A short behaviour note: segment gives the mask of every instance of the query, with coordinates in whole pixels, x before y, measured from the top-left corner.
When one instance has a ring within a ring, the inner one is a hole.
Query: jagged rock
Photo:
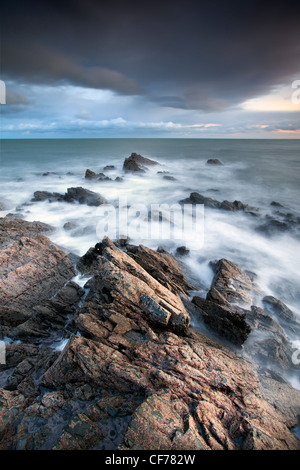
[[[106,165],[103,169],[103,171],[108,171],[116,169],[117,168],[113,165]]]
[[[176,254],[180,256],[184,256],[188,255],[190,250],[188,249],[184,246],[181,246],[176,249]]]
[[[0,251],[0,307],[9,307],[9,309],[22,310],[30,311],[33,307],[50,298],[70,279],[74,276],[74,269],[66,254],[43,235],[38,234],[33,238],[22,236],[19,231],[19,239],[13,241]]]
[[[107,177],[104,173],[96,173],[93,171],[89,169],[87,169],[85,174],[85,178],[88,179],[95,179],[103,181],[111,181],[111,178]]]
[[[275,313],[279,319],[290,322],[295,322],[296,320],[296,316],[284,303],[272,296],[266,296],[263,298],[263,302],[265,306],[271,313]]]
[[[48,200],[50,202],[64,201],[64,195],[56,192],[52,193],[47,191],[36,191],[35,193],[34,191],[34,196],[32,200],[32,201],[36,202]]]
[[[233,212],[240,211],[253,215],[257,215],[257,209],[249,206],[248,205],[236,200],[232,202],[225,200],[222,203],[216,200],[209,197],[206,197],[196,192],[190,194],[189,198],[184,199],[178,202],[182,204],[202,204],[206,207],[214,209],[220,209]]]
[[[97,206],[107,203],[106,199],[98,193],[92,191],[81,187],[76,187],[72,188],[68,188],[67,193],[63,194],[57,193],[53,193],[46,191],[37,191],[34,193],[34,197],[32,201],[36,202],[48,200],[50,202],[67,202],[71,203],[77,201],[81,204],[86,204],[90,206]]]
[[[222,164],[221,161],[217,159],[208,159],[206,163],[206,164],[210,165],[214,165],[223,166],[223,162]]]
[[[202,317],[205,323],[215,332],[238,346],[241,346],[247,339],[251,331],[251,327],[247,322],[245,313],[226,306],[220,305],[197,296],[194,296],[192,302],[200,309]]]
[[[106,199],[98,193],[89,190],[82,187],[75,187],[73,188],[69,188],[67,189],[67,193],[65,196],[65,200],[68,202],[78,201],[81,204],[86,204],[90,206],[98,206],[107,203]]]
[[[188,327],[189,315],[178,293],[184,294],[186,281],[181,278],[174,263],[174,273],[166,254],[138,247],[127,253],[106,238],[85,255],[78,263],[80,270],[93,276],[86,285],[86,297],[76,284],[70,282],[63,286],[50,299],[35,305],[35,318],[53,332],[62,318],[72,316],[79,300],[80,307],[73,319],[76,323],[68,343],[61,352],[50,350],[41,345],[10,345],[7,368],[3,373],[8,373],[6,386],[12,390],[0,390],[0,449],[118,449],[189,450],[212,449],[299,449],[299,441],[290,430],[295,421],[291,413],[284,413],[289,402],[282,400],[275,403],[272,396],[266,392],[267,399],[263,398],[257,372],[251,364],[227,347]],[[173,292],[152,275],[150,265],[146,269],[141,266],[142,260],[158,269],[167,262],[169,283]],[[274,380],[272,386],[273,390],[281,386],[281,382]],[[293,402],[300,401],[300,393],[295,391]],[[224,297],[228,308],[230,297],[225,290]]]
[[[207,295],[207,300],[216,301],[217,295],[221,295],[228,303],[237,303],[250,306],[252,304],[254,287],[250,277],[233,263],[225,259],[221,259],[214,266],[215,273],[210,290]]]
[[[176,178],[174,176],[168,175],[164,175],[163,178],[165,180],[172,181],[176,181]]]
[[[128,254],[153,277],[159,281],[163,285],[175,293],[179,292],[184,293],[194,288],[191,284],[187,282],[176,260],[167,252],[160,252],[152,250],[142,245],[135,247],[128,247]]]
[[[132,153],[129,157],[125,159],[123,166],[123,170],[127,172],[137,172],[144,173],[145,171],[145,167],[150,166],[156,165],[159,163],[135,153]]]
[[[36,236],[39,233],[49,233],[55,229],[51,226],[41,222],[29,222],[24,220],[16,219],[6,218],[0,218],[0,250],[2,250],[14,241],[18,241],[22,236],[31,238]]]
[[[140,405],[134,413],[123,441],[119,448],[121,450],[210,450],[209,446],[198,432],[196,423],[190,413],[187,404],[179,399],[175,395],[172,400],[172,393],[166,390],[162,390],[161,392],[153,394]]]

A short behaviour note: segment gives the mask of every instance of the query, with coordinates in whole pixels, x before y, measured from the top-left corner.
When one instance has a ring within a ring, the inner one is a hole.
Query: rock
[[[209,450],[209,447],[197,430],[197,426],[189,411],[188,406],[182,401],[174,396],[172,398],[172,393],[166,390],[162,390],[161,392],[153,394],[142,403],[134,413],[123,441],[119,448],[121,450],[165,450],[169,451],[174,450]]]
[[[22,236],[31,238],[35,237],[39,233],[49,233],[55,229],[51,226],[41,222],[30,222],[23,220],[4,217],[6,218],[0,218],[0,251],[6,247],[14,241],[19,241]]]
[[[164,180],[175,181],[176,181],[176,178],[170,175],[164,175],[163,178]]]
[[[197,296],[195,296],[192,301],[200,310],[204,322],[215,332],[222,337],[225,338],[237,346],[241,346],[247,339],[251,331],[251,327],[247,322],[245,313],[231,308],[227,306],[219,305],[215,303]]]
[[[228,303],[237,303],[243,305],[252,305],[254,287],[250,277],[233,263],[225,259],[221,259],[216,264],[214,268],[215,272],[211,287],[207,295],[207,300],[211,300],[216,301],[216,295],[221,295]]]
[[[165,251],[154,251],[142,245],[135,247],[128,247],[127,250],[129,255],[153,277],[170,290],[175,293],[185,293],[195,288],[188,282],[187,282],[180,267],[175,259],[170,254]]]
[[[263,369],[268,368],[281,371],[290,371],[295,368],[294,364],[292,362],[293,349],[282,327],[262,309],[253,305],[250,311],[245,311],[247,322],[251,325],[252,331],[244,347],[245,354],[257,363],[260,364]]]
[[[283,208],[283,207],[279,202],[273,201],[269,204],[274,207],[278,207]]]
[[[180,246],[182,247],[177,247],[176,252],[176,254],[180,256],[184,256],[188,255],[190,250],[185,247],[186,246]]]
[[[268,217],[266,222],[265,223],[258,226],[255,230],[258,232],[265,234],[269,236],[275,235],[278,233],[282,233],[288,231],[290,228],[288,223],[284,222],[281,221],[274,218]]]
[[[180,203],[185,204],[202,204],[207,207],[212,208],[219,209],[221,205],[221,203],[220,202],[208,197],[206,197],[198,193],[194,192],[190,194],[189,198],[180,201]]]
[[[36,202],[48,200],[50,202],[63,201],[64,199],[64,195],[62,194],[57,193],[53,193],[46,191],[36,191],[34,194],[34,199],[33,197],[32,201]]]
[[[96,179],[102,181],[111,181],[111,178],[107,177],[104,173],[96,173],[89,169],[87,169],[85,174],[85,178],[88,179]]]
[[[106,165],[103,169],[103,171],[109,171],[114,170],[117,168],[113,165]]]
[[[87,169],[85,174],[85,178],[88,179],[96,179],[98,176],[98,174],[93,171],[89,169]]]
[[[7,363],[0,371],[0,381],[7,389],[0,388],[0,449],[23,450],[77,449],[140,450],[223,450],[254,449],[299,450],[299,441],[290,429],[295,423],[300,394],[296,389],[292,395],[280,380],[260,383],[257,368],[230,348],[189,327],[189,314],[179,294],[184,295],[186,281],[182,278],[173,258],[165,253],[158,253],[141,246],[126,252],[127,244],[122,250],[106,237],[80,259],[78,265],[83,273],[89,273],[92,277],[86,285],[85,297],[82,289],[72,281],[64,283],[51,297],[39,302],[32,309],[31,321],[35,320],[38,328],[43,327],[45,335],[54,335],[56,328],[70,336],[68,343],[61,352],[46,347],[40,336],[36,344],[12,344],[7,347]],[[164,271],[163,265],[169,268],[166,277],[173,291],[160,282],[159,271]],[[214,308],[228,308],[230,298],[225,288],[224,295],[226,305],[214,304]],[[261,321],[261,312],[253,311],[253,325]],[[13,319],[18,328],[23,325],[21,316]],[[39,268],[44,275],[44,264],[41,259]],[[16,233],[7,246],[16,243]],[[42,235],[36,234],[34,240],[39,241]],[[9,263],[15,264],[15,260],[10,258]],[[275,400],[277,389],[279,399]]]
[[[100,303],[104,301],[113,305],[116,310],[124,308],[124,301],[129,302],[129,306],[133,304],[139,311],[141,315],[153,323],[157,323],[161,326],[168,327],[175,331],[185,332],[189,325],[189,316],[185,309],[179,296],[171,292],[146,271],[141,265],[136,262],[134,258],[122,251],[107,238],[104,238],[102,244],[98,244],[94,250],[90,250],[77,265],[78,269],[84,273],[97,273],[88,283],[90,290],[87,300],[92,296]],[[147,249],[141,246],[140,251],[145,251],[149,258],[157,260],[164,256],[156,252],[147,253]]]
[[[271,313],[275,314],[279,320],[279,321],[282,320],[286,322],[295,322],[296,320],[296,316],[284,303],[272,296],[265,296],[263,299],[263,305],[264,303],[266,309]]]
[[[63,226],[64,230],[69,231],[73,230],[79,227],[78,226],[76,223],[72,222],[66,222]]]
[[[50,298],[74,276],[74,269],[66,254],[43,235],[39,231],[51,230],[49,226],[35,222],[31,223],[19,220],[1,219],[0,223],[2,228],[0,250],[0,310],[2,307],[2,317],[13,314],[13,319],[4,319],[5,322],[14,323],[25,317],[23,312],[32,311],[33,307]]]
[[[217,159],[208,159],[206,163],[208,165],[216,165],[223,166],[223,162],[222,164],[221,161]]]
[[[49,172],[49,171],[44,173],[41,175],[45,177],[46,176],[55,176],[58,174],[54,172]]]
[[[107,203],[106,199],[98,193],[89,190],[82,187],[76,187],[74,188],[69,188],[67,189],[67,193],[65,196],[65,200],[68,202],[78,201],[81,204],[86,204],[90,206],[98,206]]]
[[[220,209],[233,212],[240,211],[253,215],[257,215],[258,209],[251,207],[246,204],[244,204],[240,201],[236,201],[232,202],[225,200],[222,203],[216,200],[202,195],[196,192],[190,194],[189,198],[184,199],[178,202],[182,204],[202,204],[206,207],[214,209]]]
[[[137,172],[144,173],[145,171],[145,167],[150,166],[156,165],[159,163],[135,153],[132,153],[129,157],[125,159],[123,166],[123,170],[127,172]]]
[[[114,181],[118,182],[122,182],[125,180],[121,177],[116,177]]]

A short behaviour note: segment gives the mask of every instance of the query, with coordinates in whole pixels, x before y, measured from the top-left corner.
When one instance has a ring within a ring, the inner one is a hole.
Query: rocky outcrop
[[[90,206],[98,206],[107,203],[106,199],[98,193],[96,193],[87,189],[80,187],[77,187],[73,188],[69,188],[67,189],[67,193],[64,199],[68,202],[78,201],[81,204],[86,204]]]
[[[245,306],[249,306],[252,305],[254,289],[253,283],[250,276],[233,263],[225,259],[221,259],[213,266],[215,273],[210,290],[208,292],[207,299],[219,303],[234,303]]]
[[[92,191],[82,187],[75,187],[73,188],[68,188],[66,194],[53,193],[46,191],[36,191],[32,200],[34,202],[44,201],[47,200],[50,202],[66,202],[73,203],[76,201],[82,204],[86,204],[90,206],[98,206],[107,203],[106,199],[98,193]]]
[[[85,178],[88,179],[94,180],[95,179],[102,181],[112,181],[111,178],[107,177],[104,173],[96,173],[93,171],[89,169],[87,169],[85,174]]]
[[[220,160],[216,159],[208,159],[206,163],[208,165],[212,165],[223,166],[223,164]]]
[[[24,336],[26,343],[7,345],[7,364],[0,367],[0,449],[38,450],[51,449],[189,450],[228,449],[299,449],[299,441],[290,429],[297,424],[296,404],[300,404],[300,392],[289,396],[294,405],[293,412],[285,413],[289,401],[281,395],[275,404],[273,395],[260,384],[258,374],[253,366],[230,348],[189,327],[190,317],[187,307],[189,286],[175,260],[165,253],[159,253],[142,246],[120,248],[106,237],[79,260],[77,269],[91,277],[83,290],[72,281],[65,282],[54,295],[44,300],[41,293],[29,319],[21,311],[8,326],[15,333],[29,321],[35,322],[36,336]],[[69,340],[62,351],[55,350],[51,343],[59,330]],[[272,379],[272,391],[282,382]],[[43,235],[37,234],[32,240],[38,243]],[[19,256],[27,260],[27,255],[21,248]],[[8,258],[6,264],[14,266],[14,258]]]
[[[216,200],[202,195],[196,192],[192,192],[189,197],[180,201],[181,204],[202,204],[208,208],[217,209],[234,212],[241,211],[253,215],[257,215],[258,210],[245,204],[240,201],[234,200],[236,201],[232,202],[225,200],[222,203]]]
[[[129,157],[125,159],[123,166],[123,170],[127,172],[132,172],[145,173],[146,170],[148,166],[158,165],[158,162],[152,160],[135,153],[132,153]]]

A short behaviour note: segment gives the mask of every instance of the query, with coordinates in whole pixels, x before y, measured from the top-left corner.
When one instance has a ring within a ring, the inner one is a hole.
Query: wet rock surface
[[[234,212],[241,211],[253,215],[257,215],[258,210],[245,204],[240,201],[234,200],[236,201],[232,202],[225,200],[221,202],[219,201],[203,195],[196,192],[192,192],[189,197],[180,201],[181,204],[203,204],[206,208],[217,209]]]
[[[299,441],[290,429],[296,426],[300,403],[300,393],[289,388],[280,376],[264,373],[229,346],[190,327],[189,291],[192,286],[186,281],[176,260],[165,252],[156,252],[142,246],[120,247],[107,238],[86,253],[77,263],[78,271],[90,278],[83,289],[72,281],[74,271],[66,256],[37,230],[34,236],[34,226],[26,226],[32,241],[25,251],[18,243],[25,236],[17,229],[23,225],[21,221],[9,221],[0,256],[4,257],[7,249],[15,249],[14,256],[5,259],[1,282],[10,282],[9,272],[16,272],[17,260],[23,260],[26,267],[29,247],[35,257],[35,243],[38,244],[40,256],[52,255],[46,263],[40,262],[36,270],[31,269],[29,278],[34,285],[46,265],[49,271],[48,287],[43,286],[43,293],[30,299],[25,295],[22,307],[29,305],[31,309],[23,311],[17,296],[14,300],[18,307],[10,317],[0,309],[2,334],[16,334],[23,328],[22,342],[7,344],[6,363],[0,367],[0,449],[68,449],[72,450],[101,449],[205,450],[214,449],[299,449]],[[232,304],[237,298],[249,301],[251,284],[240,269],[221,260],[213,286],[215,294],[201,301],[214,308],[239,309],[235,313],[252,312]],[[66,270],[65,280],[52,291],[53,272],[60,263]],[[233,287],[224,285],[226,268],[234,278],[238,298],[233,295]],[[52,340],[58,341],[60,333],[68,342],[62,349],[53,347]],[[262,313],[256,311],[252,323],[261,322]],[[3,307],[12,311],[12,304],[4,299]],[[251,339],[251,332],[244,345]]]
[[[55,193],[57,192],[52,193],[47,191],[36,191],[32,200],[34,202],[38,202],[47,200],[50,202],[67,202],[72,203],[77,202],[80,204],[86,204],[89,206],[98,206],[107,203],[106,199],[98,193],[82,187],[75,187],[71,188],[68,188],[66,194]]]
[[[148,166],[158,165],[158,162],[155,161],[144,157],[141,155],[136,153],[132,153],[129,157],[125,159],[123,166],[123,170],[127,172],[132,172],[145,173],[147,169]]]

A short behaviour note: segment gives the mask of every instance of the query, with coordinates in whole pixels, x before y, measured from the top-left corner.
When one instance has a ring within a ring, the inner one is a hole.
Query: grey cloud
[[[254,0],[250,2],[214,0],[208,2],[191,0],[181,1],[124,2],[112,0],[108,2],[69,0],[54,1],[10,0],[1,7],[3,20],[2,33],[2,70],[9,78],[38,83],[68,82],[94,88],[110,89],[123,94],[141,94],[163,106],[185,109],[198,109],[207,112],[220,111],[253,97],[267,93],[271,87],[286,82],[290,76],[300,72],[300,30],[299,26],[300,4],[288,1],[266,1]]]

